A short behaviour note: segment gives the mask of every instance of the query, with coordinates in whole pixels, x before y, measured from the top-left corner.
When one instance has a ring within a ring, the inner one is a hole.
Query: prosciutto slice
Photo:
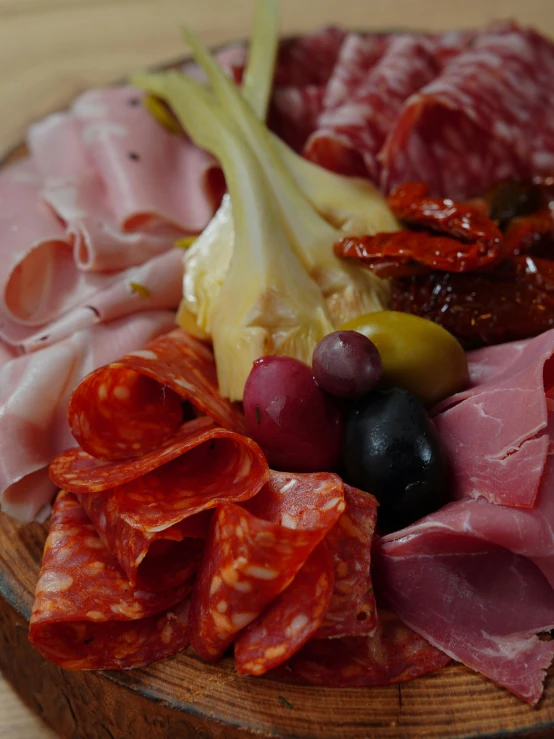
[[[46,513],[55,488],[49,479],[47,468],[54,456],[74,443],[66,417],[66,410],[70,396],[80,380],[96,367],[116,359],[123,353],[138,349],[155,337],[170,330],[174,324],[174,314],[168,311],[153,311],[122,319],[74,333],[70,338],[35,353],[19,356],[0,367],[0,506],[2,511],[21,521],[32,521],[42,510]]]
[[[453,472],[454,492],[457,497],[484,497],[492,502],[504,505],[530,507],[534,506],[548,452],[549,438],[547,431],[547,397],[554,386],[554,329],[531,339],[477,350],[468,354],[471,388],[444,401],[436,410],[435,423]]]
[[[448,408],[436,417],[439,433],[451,451],[457,434],[467,470],[455,456],[453,474],[460,499],[403,530],[386,536],[378,542],[375,569],[387,601],[404,622],[444,652],[497,682],[534,706],[541,697],[545,673],[554,656],[554,641],[541,641],[537,635],[554,627],[554,418],[547,395],[552,386],[553,331],[531,340],[480,350],[469,355],[473,387],[444,403]],[[518,464],[503,479],[495,466],[496,451],[509,443]],[[545,446],[540,470],[532,444],[535,439]],[[483,431],[474,441],[473,455],[467,447],[468,433],[479,434],[478,417]],[[487,452],[490,456],[492,487],[484,474]],[[532,506],[522,507],[521,486],[525,495],[532,496]],[[448,435],[441,432],[441,418],[447,418]],[[528,442],[520,443],[523,432],[535,434]],[[498,505],[499,500],[511,505]]]

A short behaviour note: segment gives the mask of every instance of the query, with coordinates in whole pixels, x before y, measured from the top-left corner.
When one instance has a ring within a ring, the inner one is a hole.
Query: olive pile
[[[399,529],[446,503],[447,467],[434,426],[425,408],[462,389],[468,382],[467,360],[462,348],[450,334],[432,322],[406,314],[385,311],[368,315],[323,338],[313,352],[312,369],[295,359],[275,356],[264,357],[256,361],[245,386],[244,409],[251,436],[262,446],[271,467],[289,471],[340,471],[346,482],[371,493],[380,501],[380,523],[390,529]]]

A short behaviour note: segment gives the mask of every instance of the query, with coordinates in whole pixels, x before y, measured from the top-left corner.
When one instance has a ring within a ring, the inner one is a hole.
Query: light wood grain
[[[0,0],[0,98],[2,102],[0,121],[0,152],[22,139],[28,123],[65,104],[80,90],[120,78],[139,67],[178,57],[184,53],[178,30],[180,22],[187,22],[210,44],[245,36],[249,29],[252,0]],[[339,22],[353,27],[376,28],[422,28],[435,29],[479,25],[494,18],[511,17],[536,26],[543,32],[554,37],[554,0],[387,0],[283,0],[283,28],[285,32],[309,29],[327,22]],[[5,681],[0,676],[0,739],[49,739],[54,735],[19,700]],[[401,736],[392,726],[390,736]]]

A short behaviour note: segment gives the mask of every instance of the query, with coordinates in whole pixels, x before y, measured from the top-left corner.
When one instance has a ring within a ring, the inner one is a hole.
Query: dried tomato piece
[[[509,223],[504,233],[505,247],[505,254],[521,255],[526,252],[530,252],[534,255],[554,259],[554,220],[552,211],[547,205],[531,215],[516,217]]]
[[[497,226],[480,208],[446,199],[431,198],[426,184],[411,183],[398,187],[388,198],[388,204],[395,215],[406,224],[419,230],[377,234],[373,236],[347,237],[339,239],[335,245],[335,251],[339,256],[360,261],[381,277],[404,276],[421,273],[423,269],[456,272],[466,272],[494,266],[503,259],[503,237]],[[421,229],[428,229],[439,233],[429,233]]]
[[[392,280],[392,308],[433,320],[451,332],[468,348],[531,337],[554,327],[554,262],[529,256],[509,260],[488,273],[452,274],[437,272]]]

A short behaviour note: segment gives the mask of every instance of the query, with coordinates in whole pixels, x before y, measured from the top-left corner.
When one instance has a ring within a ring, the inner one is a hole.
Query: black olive
[[[374,495],[380,503],[379,515],[381,524],[390,529],[401,528],[442,506],[447,500],[448,475],[447,466],[436,431],[423,406],[412,394],[402,388],[393,388],[388,390],[372,392],[359,401],[347,418],[343,446],[344,469],[347,482]]]

